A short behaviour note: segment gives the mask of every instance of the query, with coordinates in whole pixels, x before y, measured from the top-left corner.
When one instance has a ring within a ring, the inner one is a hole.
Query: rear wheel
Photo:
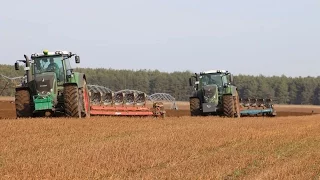
[[[15,98],[16,114],[17,118],[30,117],[32,117],[33,113],[33,111],[31,107],[31,101],[30,92],[28,90],[22,89],[24,90],[17,90],[15,94]]]
[[[223,98],[223,111],[225,116],[230,117],[235,117],[236,111],[236,109],[233,96],[231,95],[224,95]]]
[[[191,116],[200,116],[201,114],[200,106],[200,102],[199,98],[190,98],[190,110]]]
[[[64,100],[65,112],[68,117],[72,117],[81,118],[81,106],[79,100],[79,94],[77,85],[71,84],[73,85],[66,85],[64,88]]]

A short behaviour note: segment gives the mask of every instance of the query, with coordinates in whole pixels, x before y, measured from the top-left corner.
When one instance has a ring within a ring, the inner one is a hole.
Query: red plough
[[[89,85],[90,105],[90,115],[113,116],[146,116],[165,117],[165,112],[164,107],[162,102],[157,102],[153,103],[153,106],[149,108],[146,104],[147,96],[145,93],[139,91],[131,90],[126,90],[115,92],[107,88],[101,86]]]

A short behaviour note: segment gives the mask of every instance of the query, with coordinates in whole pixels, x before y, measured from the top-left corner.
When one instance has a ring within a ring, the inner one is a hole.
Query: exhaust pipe
[[[24,56],[26,60],[26,65],[27,69],[26,67],[27,81],[28,83],[32,81],[32,75],[30,69],[30,60],[28,56],[26,55],[24,55]]]

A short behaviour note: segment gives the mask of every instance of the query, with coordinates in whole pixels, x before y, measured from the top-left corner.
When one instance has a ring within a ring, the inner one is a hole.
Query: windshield
[[[222,81],[223,83],[222,79],[223,75],[221,74],[205,74],[200,76],[200,81],[202,86],[212,85],[216,84],[217,86],[221,86],[223,85]]]
[[[58,69],[63,67],[62,64],[62,56],[50,56],[52,57],[47,57],[35,58],[34,61],[34,72],[35,74],[39,74],[45,72],[53,72]]]
[[[58,81],[63,81],[64,79],[63,63],[62,61],[63,57],[61,56],[51,56],[47,57],[41,57],[32,59],[34,60],[33,74],[39,74],[47,72],[55,72]]]

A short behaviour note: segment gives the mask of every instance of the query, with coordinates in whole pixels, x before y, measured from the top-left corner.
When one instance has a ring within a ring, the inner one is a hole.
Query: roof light
[[[55,51],[55,55],[56,54],[60,55],[64,53],[61,51]]]
[[[44,55],[48,55],[48,50],[44,50],[43,53]]]

